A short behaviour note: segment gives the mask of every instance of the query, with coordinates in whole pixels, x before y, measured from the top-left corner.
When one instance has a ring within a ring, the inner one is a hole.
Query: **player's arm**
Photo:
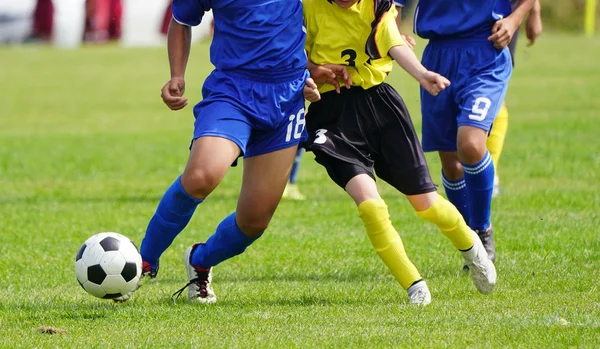
[[[163,87],[161,91],[161,96],[165,104],[172,110],[179,110],[183,108],[187,105],[187,99],[182,97],[185,91],[185,81],[184,77],[190,52],[191,42],[191,27],[179,23],[173,18],[170,23],[167,36],[168,44],[168,53],[170,68],[170,79]]]
[[[441,91],[450,85],[450,81],[440,74],[427,70],[419,61],[412,49],[407,45],[401,45],[397,46],[394,46],[390,49],[388,54],[405,70],[412,76],[431,94],[435,96]]]
[[[501,49],[507,46],[510,42],[515,32],[521,24],[523,20],[532,8],[537,0],[521,0],[511,14],[505,18],[498,20],[492,28],[492,35],[487,40],[494,42],[494,47]]]
[[[179,110],[183,108],[187,105],[187,99],[182,97],[185,91],[185,82],[184,78],[191,47],[191,26],[199,25],[204,14],[210,7],[207,0],[173,0],[172,4],[173,16],[170,23],[167,38],[168,53],[171,79],[162,87],[161,96],[166,105],[173,110]]]
[[[541,5],[539,0],[536,0],[530,12],[525,25],[526,30],[526,34],[529,41],[529,45],[533,45],[536,41],[537,37],[541,35],[543,28],[541,16]]]

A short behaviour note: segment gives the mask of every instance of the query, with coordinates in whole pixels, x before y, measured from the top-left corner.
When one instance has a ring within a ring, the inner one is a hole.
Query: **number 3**
[[[327,141],[327,137],[324,135],[327,133],[327,129],[318,129],[316,132],[316,137],[314,141],[315,144],[323,144]]]
[[[341,52],[341,58],[343,58],[345,56],[349,56],[349,58],[345,60],[348,64],[348,66],[355,67],[355,61],[357,57],[357,54],[355,50],[351,49],[347,49]]]
[[[482,121],[486,118],[488,111],[491,106],[491,102],[489,98],[485,97],[479,97],[475,99],[473,106],[471,110],[471,114],[468,115],[469,119],[477,121]]]

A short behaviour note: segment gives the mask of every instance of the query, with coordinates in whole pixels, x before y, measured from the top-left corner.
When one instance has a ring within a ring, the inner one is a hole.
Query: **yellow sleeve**
[[[395,46],[402,46],[407,44],[400,34],[395,21],[398,13],[394,5],[389,10],[383,14],[376,28],[375,35],[375,44],[380,57],[384,57],[387,56],[390,49]]]

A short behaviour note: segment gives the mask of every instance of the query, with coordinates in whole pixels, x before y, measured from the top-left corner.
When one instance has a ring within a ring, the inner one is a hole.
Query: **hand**
[[[413,37],[412,37],[409,35],[401,34],[402,37],[406,42],[411,49],[412,49],[416,46],[416,42]]]
[[[174,77],[164,85],[161,91],[161,96],[164,102],[170,109],[175,111],[184,108],[188,102],[187,98],[182,97],[185,91],[185,80],[181,77]]]
[[[346,66],[342,65],[332,64],[327,64],[323,65],[315,65],[309,69],[310,75],[314,82],[319,83],[329,83],[333,85],[337,93],[341,93],[340,86],[340,81],[344,84],[346,88],[350,88],[352,85],[352,81]]]
[[[434,96],[436,96],[443,90],[451,84],[449,80],[443,76],[437,73],[430,71],[425,71],[422,75],[418,80],[422,87],[429,93]]]
[[[503,49],[510,43],[515,32],[518,28],[518,23],[510,16],[496,21],[491,31],[492,35],[488,37],[488,41],[493,41],[495,49]]]
[[[541,35],[543,28],[542,23],[541,16],[539,12],[535,12],[531,11],[529,15],[525,27],[526,31],[526,35],[529,41],[528,46],[530,46],[534,44],[537,38]]]
[[[322,98],[321,97],[316,84],[313,79],[309,77],[306,81],[304,86],[303,93],[305,99],[312,103],[318,101]]]

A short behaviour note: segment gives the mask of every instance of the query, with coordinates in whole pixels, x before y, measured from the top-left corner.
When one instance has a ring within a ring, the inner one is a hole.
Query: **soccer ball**
[[[77,253],[75,260],[75,272],[77,280],[84,290],[93,296],[105,299],[112,299],[117,298],[135,289],[141,276],[142,266],[142,259],[137,248],[131,240],[120,234],[112,232],[104,232],[94,235],[86,240]]]

